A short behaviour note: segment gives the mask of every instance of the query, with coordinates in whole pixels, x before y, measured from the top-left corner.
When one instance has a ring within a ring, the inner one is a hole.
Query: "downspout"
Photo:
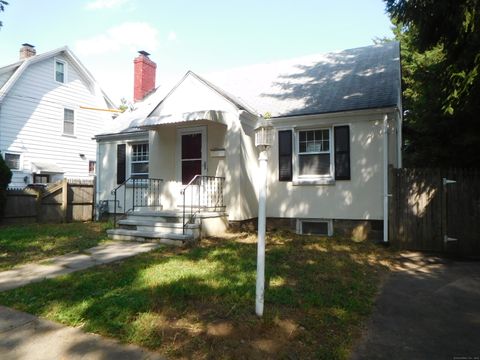
[[[397,168],[401,168],[403,167],[402,160],[402,119],[401,109],[398,109],[396,114],[397,126]]]
[[[388,196],[389,198],[388,189],[388,129],[388,115],[385,113],[383,121],[383,173],[384,171],[383,178],[383,242],[387,244],[389,240],[388,235]]]

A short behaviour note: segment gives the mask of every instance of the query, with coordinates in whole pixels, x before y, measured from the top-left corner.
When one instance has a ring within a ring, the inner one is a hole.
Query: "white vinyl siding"
[[[103,125],[112,115],[103,112],[81,109],[81,106],[105,108],[106,104],[103,96],[95,94],[89,85],[74,65],[69,64],[66,82],[62,85],[52,80],[56,60],[52,57],[33,64],[28,67],[12,88],[4,99],[0,114],[0,125],[2,132],[0,139],[0,148],[5,152],[22,153],[22,170],[14,173],[10,187],[25,187],[24,177],[29,176],[28,181],[33,181],[31,162],[38,161],[53,163],[64,170],[64,177],[70,178],[89,179],[88,159],[96,159],[96,143],[92,138],[101,131]],[[74,109],[75,137],[63,136],[64,108]],[[67,63],[67,57],[57,56],[59,58]],[[80,158],[79,154],[85,154],[84,158]],[[57,181],[53,176],[51,181]]]

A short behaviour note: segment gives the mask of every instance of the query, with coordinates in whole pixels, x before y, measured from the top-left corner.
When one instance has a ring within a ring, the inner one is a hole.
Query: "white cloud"
[[[107,29],[105,33],[99,34],[90,38],[77,41],[75,45],[75,49],[79,54],[84,55],[101,54],[117,52],[124,50],[133,51],[138,50],[155,51],[158,47],[159,43],[158,38],[158,30],[149,24],[142,22],[127,22],[117,26]]]
[[[95,1],[91,1],[86,4],[86,9],[90,10],[105,9],[109,9],[122,6],[123,5],[125,5],[131,1],[129,0],[93,0]]]
[[[168,35],[168,41],[175,41],[177,38],[177,36],[175,32],[174,31],[170,31]]]

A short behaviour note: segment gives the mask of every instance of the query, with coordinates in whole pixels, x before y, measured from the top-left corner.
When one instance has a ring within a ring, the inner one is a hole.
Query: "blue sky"
[[[375,37],[392,36],[390,21],[384,10],[384,2],[380,0],[276,0],[245,0],[239,1],[195,0],[72,0],[68,1],[8,0],[10,4],[0,16],[4,25],[0,32],[0,66],[17,61],[20,45],[26,42],[35,45],[38,53],[68,45],[93,74],[105,91],[118,103],[121,97],[132,99],[133,79],[133,60],[137,50],[145,50],[151,53],[151,59],[157,63],[157,85],[177,80],[189,69],[202,74],[241,66],[369,45]]]

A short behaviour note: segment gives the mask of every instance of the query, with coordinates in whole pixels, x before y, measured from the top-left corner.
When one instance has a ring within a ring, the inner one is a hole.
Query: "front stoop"
[[[136,241],[153,241],[168,245],[181,246],[188,246],[196,243],[202,235],[206,235],[209,230],[202,230],[203,227],[208,228],[208,222],[212,222],[212,219],[223,219],[216,222],[226,223],[226,214],[223,212],[198,213],[194,224],[188,224],[185,228],[185,234],[183,234],[183,212],[173,211],[163,211],[137,210],[128,214],[126,218],[118,221],[118,228],[107,230],[108,237],[115,240]]]

